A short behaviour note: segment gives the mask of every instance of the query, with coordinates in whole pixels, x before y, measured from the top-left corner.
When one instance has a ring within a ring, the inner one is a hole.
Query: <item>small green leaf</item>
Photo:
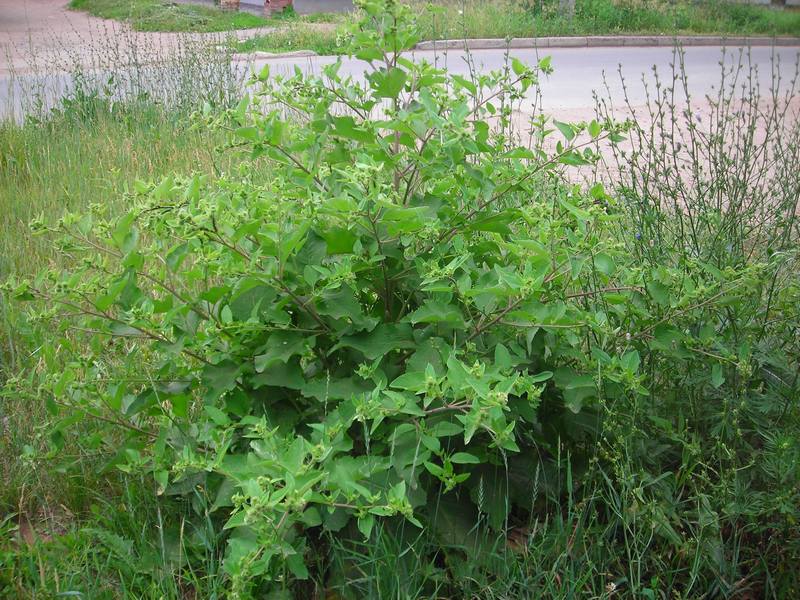
[[[222,411],[218,408],[211,405],[205,405],[204,410],[215,424],[222,427],[228,426],[231,422],[227,415]]]
[[[552,61],[552,56],[546,56],[539,60],[538,66],[541,70],[546,72],[550,70]]]
[[[250,142],[258,142],[260,138],[259,133],[257,128],[253,127],[241,127],[236,129],[234,133],[238,137]]]
[[[441,477],[444,473],[443,468],[433,463],[426,461],[424,464],[425,468],[433,475],[437,477]]]
[[[403,69],[394,67],[386,71],[379,71],[374,73],[372,80],[376,95],[381,98],[395,99],[402,90],[406,82],[407,74]]]
[[[334,127],[334,131],[335,135],[360,142],[371,143],[375,141],[375,134],[369,131],[362,126],[356,123],[355,119],[351,116],[343,116],[339,117],[331,117]]]
[[[571,141],[575,136],[575,132],[573,128],[570,124],[558,121],[559,120],[553,120],[553,123],[565,137],[567,141]]]
[[[480,459],[476,456],[472,454],[464,452],[457,452],[450,457],[451,462],[458,464],[480,464]]]
[[[226,530],[234,528],[243,526],[245,523],[246,513],[243,509],[230,517],[223,527],[223,530]]]
[[[725,380],[722,367],[719,363],[715,363],[712,367],[712,371],[711,380],[712,386],[717,389],[722,386]]]
[[[638,371],[641,361],[640,356],[637,350],[632,350],[623,355],[620,363],[624,369],[630,373],[634,374]]]
[[[477,88],[474,83],[470,81],[459,75],[452,75],[453,81],[461,87],[473,94],[477,94]]]
[[[544,371],[534,375],[528,376],[528,380],[532,383],[537,383],[549,380],[553,377],[553,371]]]
[[[359,531],[362,533],[365,539],[369,539],[373,528],[375,523],[375,517],[371,514],[368,513],[358,519],[357,523]]]
[[[646,284],[646,288],[649,294],[656,302],[658,304],[662,306],[669,306],[670,302],[670,289],[658,281],[651,281]]]
[[[409,315],[405,319],[413,324],[422,323],[446,323],[452,326],[461,326],[464,322],[463,315],[458,307],[433,300],[427,300],[424,305]]]

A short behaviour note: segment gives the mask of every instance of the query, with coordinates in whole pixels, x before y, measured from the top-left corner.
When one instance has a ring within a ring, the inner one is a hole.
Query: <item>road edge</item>
[[[624,47],[668,47],[676,45],[685,46],[800,46],[800,37],[736,36],[691,36],[681,35],[675,36],[642,35],[638,36],[567,36],[501,39],[495,38],[458,39],[419,42],[414,50],[464,50],[546,48]]]
[[[713,46],[741,47],[754,46],[800,47],[800,37],[736,36],[692,36],[641,35],[637,36],[562,36],[527,38],[485,38],[434,40],[420,42],[413,47],[417,51],[474,50],[561,48],[629,47]],[[237,61],[283,59],[334,55],[320,55],[310,50],[297,50],[283,53],[272,53],[260,51],[236,53],[233,60]]]

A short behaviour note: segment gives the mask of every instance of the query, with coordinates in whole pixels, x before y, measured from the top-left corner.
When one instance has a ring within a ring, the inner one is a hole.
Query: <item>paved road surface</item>
[[[124,63],[131,56],[174,52],[176,47],[183,48],[195,38],[203,44],[209,40],[201,34],[180,37],[173,34],[144,34],[133,32],[126,25],[98,19],[66,8],[68,0],[0,0],[0,116],[9,113],[10,97],[14,96],[18,104],[21,92],[32,87],[36,77],[23,75],[13,85],[9,73],[40,72],[51,69],[53,64],[73,65],[84,54],[90,57],[118,53],[121,58],[110,62],[114,64]],[[622,98],[622,85],[616,70],[619,63],[628,81],[631,101],[636,105],[646,101],[640,80],[643,74],[652,81],[652,65],[667,76],[675,55],[670,47],[595,48],[552,48],[541,51],[541,55],[551,55],[555,73],[542,81],[542,107],[546,111],[577,119],[589,117],[593,106],[593,91],[604,93],[604,75],[609,86],[608,94],[617,104]],[[686,49],[686,67],[693,94],[700,95],[710,92],[713,86],[719,84],[722,49],[715,47],[691,47]],[[755,47],[750,52],[751,63],[757,67],[762,88],[768,88],[773,69],[778,68],[785,79],[791,77],[800,52],[799,47]],[[467,70],[463,52],[452,51],[448,53],[418,52],[413,56],[445,65],[453,72],[464,74]],[[273,71],[290,70],[296,65],[307,70],[315,70],[336,59],[328,57],[317,57],[310,59],[272,59]],[[482,69],[497,69],[504,65],[504,52],[499,50],[474,51],[475,63]],[[68,76],[48,75],[48,102],[53,102],[69,81]],[[540,53],[535,50],[515,50],[510,53],[528,63],[535,63]],[[365,64],[345,58],[343,70],[354,75],[362,75]],[[42,60],[37,68],[26,68],[31,50],[38,51]],[[738,58],[739,49],[730,49],[726,60],[729,65]],[[297,7],[306,8],[318,0],[297,0]],[[770,60],[774,54],[780,62],[773,65]],[[236,34],[245,37],[254,31],[250,30]],[[336,0],[338,4],[351,0]]]
[[[580,110],[594,106],[593,91],[606,95],[605,87],[608,82],[610,96],[616,103],[623,99],[622,83],[617,70],[619,66],[629,86],[629,97],[634,105],[644,104],[646,100],[642,78],[653,82],[653,66],[664,76],[670,75],[676,56],[672,48],[601,47],[597,48],[574,48],[524,49],[512,50],[509,54],[529,64],[535,64],[539,57],[551,56],[554,73],[541,81],[542,105],[545,110]],[[729,68],[741,60],[757,69],[762,89],[768,89],[774,70],[786,81],[794,74],[800,55],[800,47],[756,47],[749,50],[738,48],[723,49],[719,47],[691,47],[685,49],[685,64],[692,93],[697,96],[709,93],[720,83],[722,60]],[[437,62],[452,72],[464,75],[468,70],[463,52],[435,53],[426,51],[413,53],[416,58]],[[305,70],[319,70],[321,66],[336,61],[331,56],[293,59],[271,59],[272,72],[291,71],[296,64]],[[474,63],[483,71],[502,68],[505,61],[505,52],[498,50],[473,51]],[[365,63],[345,58],[342,71],[357,76],[364,71]]]
[[[627,82],[629,99],[633,105],[644,105],[646,99],[642,78],[653,83],[653,66],[666,77],[670,74],[676,55],[673,49],[664,47],[646,48],[552,48],[541,51],[521,49],[511,51],[511,55],[527,63],[535,63],[540,56],[551,55],[554,73],[541,81],[542,96],[541,105],[545,112],[555,114],[561,118],[577,120],[592,118],[595,92],[619,105],[623,100],[623,86],[617,70],[619,66]],[[785,82],[793,77],[800,54],[800,48],[794,47],[738,49],[724,49],[717,47],[691,47],[685,49],[685,64],[692,93],[695,99],[712,92],[720,83],[721,64],[723,60],[728,67],[741,60],[756,70],[758,80],[763,90],[769,89],[772,77],[779,73]],[[269,59],[273,73],[290,72],[297,66],[307,71],[319,71],[322,66],[335,61],[333,57]],[[455,73],[466,74],[468,70],[463,52],[454,51],[438,53],[423,51],[412,54],[416,59],[434,61]],[[479,69],[490,70],[501,68],[505,60],[505,51],[493,50],[473,51],[474,62]],[[11,84],[9,78],[0,77],[0,114],[8,111]],[[345,58],[342,71],[358,77],[362,75],[366,64],[360,61]],[[67,82],[66,76],[56,77],[54,89],[61,87]],[[529,98],[522,109],[527,112],[532,109],[533,98]]]

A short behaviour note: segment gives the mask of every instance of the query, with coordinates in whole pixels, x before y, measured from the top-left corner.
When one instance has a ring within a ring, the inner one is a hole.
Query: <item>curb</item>
[[[624,47],[670,47],[675,45],[690,46],[800,46],[800,37],[696,36],[594,36],[522,38],[502,39],[485,38],[469,39],[457,39],[419,42],[414,50],[464,50],[542,48]]]
[[[671,47],[678,45],[686,47],[695,46],[759,46],[800,47],[800,37],[732,36],[652,36],[568,36],[506,39],[498,38],[455,39],[419,42],[413,49],[417,51],[467,50],[488,50],[554,48],[623,47]],[[257,52],[233,54],[233,61],[244,61],[293,58],[305,58],[319,56],[316,52],[309,50],[299,50],[283,53]]]
[[[283,53],[273,53],[261,51],[256,51],[248,53],[238,53],[233,55],[232,59],[238,62],[269,59],[300,58],[313,57],[319,56],[317,52],[310,50],[299,50]]]

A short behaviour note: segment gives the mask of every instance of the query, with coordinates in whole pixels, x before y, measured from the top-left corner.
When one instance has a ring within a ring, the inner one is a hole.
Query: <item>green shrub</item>
[[[582,351],[585,329],[611,332],[612,321],[586,308],[588,299],[612,293],[621,303],[637,283],[617,280],[617,246],[607,235],[606,197],[599,187],[585,197],[570,189],[537,200],[542,180],[557,164],[586,164],[592,150],[577,150],[604,134],[595,122],[581,145],[572,125],[557,124],[567,141],[553,159],[507,141],[512,103],[535,81],[536,73],[515,60],[512,71],[470,81],[398,55],[417,41],[405,8],[377,3],[365,8],[379,26],[354,33],[358,57],[376,62],[366,90],[337,75],[338,63],[326,69],[326,79],[298,77],[275,82],[263,71],[259,91],[222,119],[235,145],[249,148],[251,160],[272,160],[274,176],[260,185],[250,178],[169,177],[153,185],[140,184],[125,217],[104,219],[102,206],[90,215],[63,218],[58,228],[83,265],[68,274],[49,273],[16,293],[49,298],[54,317],[66,308],[82,316],[78,331],[89,331],[94,354],[68,366],[48,390],[53,403],[70,411],[55,433],[88,414],[130,429],[131,437],[116,459],[123,470],[151,470],[165,493],[184,493],[200,485],[214,508],[231,508],[228,571],[237,583],[287,567],[299,578],[306,574],[297,526],[338,528],[353,516],[366,537],[379,517],[402,516],[417,527],[433,518],[424,511],[429,495],[467,485],[460,501],[470,505],[486,490],[492,527],[503,528],[510,509],[499,496],[498,472],[532,442],[543,393],[549,411],[575,413],[598,392]],[[613,367],[625,389],[640,390],[635,349]],[[516,468],[523,471],[533,464],[528,452]],[[296,113],[290,121],[275,106]],[[491,128],[488,119],[499,120],[505,127]],[[74,342],[65,336],[60,351]]]
[[[513,59],[506,70],[467,79],[399,55],[418,40],[409,10],[390,1],[364,4],[364,19],[352,35],[354,55],[370,63],[365,85],[341,75],[335,62],[319,76],[270,77],[266,69],[254,78],[254,93],[223,115],[198,115],[228,134],[230,148],[247,159],[229,174],[166,177],[136,186],[121,217],[102,206],[35,229],[51,233],[76,266],[6,286],[17,299],[39,301],[37,317],[54,325],[54,344],[42,344],[39,392],[57,421],[51,434],[55,453],[75,423],[89,418],[103,424],[92,443],[109,451],[108,467],[152,475],[161,495],[182,497],[229,536],[224,566],[233,598],[285,589],[306,579],[347,589],[362,558],[387,585],[367,588],[379,596],[404,591],[397,574],[406,572],[418,595],[521,595],[542,590],[567,597],[589,588],[601,595],[611,583],[652,598],[658,590],[731,594],[748,566],[730,554],[729,535],[784,533],[788,541],[797,511],[797,442],[786,435],[797,424],[796,390],[771,385],[759,344],[766,339],[758,307],[791,249],[719,265],[691,252],[647,258],[651,232],[598,184],[587,190],[569,183],[558,170],[593,163],[599,143],[624,139],[614,124],[533,121],[531,148],[515,145],[513,109],[550,61],[530,68]],[[797,285],[772,287],[769,323],[796,320]],[[760,507],[734,504],[748,486],[759,493]],[[775,325],[774,335],[790,353],[797,343]],[[420,557],[423,575],[405,563],[402,556]],[[541,149],[549,136],[560,138],[551,156]],[[785,417],[788,423],[771,438],[764,434]],[[746,468],[751,454],[759,452],[758,469]],[[755,308],[737,315],[744,298]],[[512,549],[516,533],[527,552]]]

